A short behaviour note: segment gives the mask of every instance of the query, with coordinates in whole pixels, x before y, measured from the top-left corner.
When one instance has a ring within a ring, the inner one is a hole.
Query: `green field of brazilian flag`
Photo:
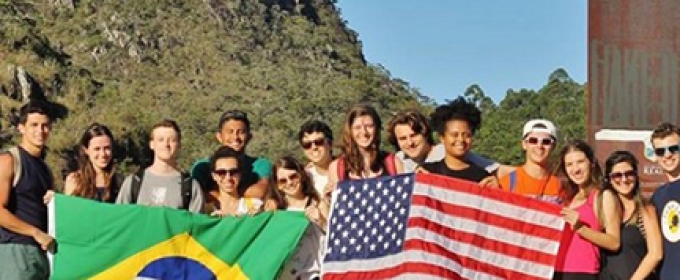
[[[173,209],[132,205],[112,205],[56,194],[50,205],[50,231],[56,239],[58,244],[56,252],[52,257],[52,279],[131,279],[135,278],[168,279],[273,279],[293,252],[308,223],[303,214],[283,211],[262,213],[251,217],[238,217],[216,218]]]

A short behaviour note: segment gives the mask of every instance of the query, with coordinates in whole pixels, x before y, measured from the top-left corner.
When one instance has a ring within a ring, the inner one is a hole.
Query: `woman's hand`
[[[264,205],[264,211],[275,211],[278,209],[278,205],[276,201],[272,199],[267,199]]]
[[[44,196],[43,199],[44,204],[49,204],[53,198],[55,193],[53,190],[48,190]]]
[[[479,183],[480,186],[483,187],[500,188],[500,185],[498,180],[495,175],[494,177],[492,174],[492,176],[488,176],[481,180]]]
[[[583,226],[582,222],[579,219],[580,215],[579,214],[576,210],[568,208],[564,208],[560,211],[565,221],[571,225],[571,229],[574,231],[578,230],[579,228]]]

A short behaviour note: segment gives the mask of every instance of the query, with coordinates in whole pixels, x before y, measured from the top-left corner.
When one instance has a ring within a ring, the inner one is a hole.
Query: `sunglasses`
[[[217,175],[218,177],[223,178],[228,174],[231,177],[233,177],[239,174],[240,174],[240,170],[236,168],[231,168],[233,169],[218,169],[213,171],[213,174]]]
[[[654,150],[654,154],[659,157],[663,157],[668,152],[670,152],[672,154],[680,153],[680,144],[675,144],[677,145],[673,145],[664,147],[655,148]]]
[[[527,143],[531,144],[532,145],[536,145],[540,143],[540,145],[548,146],[553,144],[555,141],[554,139],[550,138],[542,138],[534,137],[530,137],[526,139]]]
[[[278,185],[285,185],[292,182],[293,183],[299,181],[300,177],[301,176],[297,173],[293,173],[295,174],[292,174],[286,178],[278,178],[277,181]]]
[[[303,141],[301,144],[304,149],[308,149],[312,148],[312,145],[316,145],[317,147],[321,146],[325,144],[326,140],[325,138],[320,138],[310,141]]]
[[[634,178],[638,176],[634,170],[627,170],[629,171],[621,172],[614,172],[609,174],[609,178],[613,181],[618,181],[623,179],[624,178]]]

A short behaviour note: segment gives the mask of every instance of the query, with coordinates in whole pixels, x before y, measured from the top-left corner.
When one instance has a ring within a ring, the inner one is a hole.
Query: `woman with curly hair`
[[[469,102],[462,96],[446,104],[437,107],[431,115],[431,121],[432,127],[436,130],[445,149],[445,158],[439,161],[423,163],[418,170],[428,172],[479,183],[483,181],[487,181],[491,184],[497,184],[497,180],[492,180],[486,179],[492,175],[484,169],[469,162],[468,155],[472,147],[475,132],[478,130],[481,124],[481,112],[473,103]]]

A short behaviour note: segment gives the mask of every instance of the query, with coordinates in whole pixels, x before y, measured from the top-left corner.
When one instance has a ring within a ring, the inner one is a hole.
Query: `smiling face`
[[[25,123],[19,123],[18,127],[17,127],[22,136],[22,142],[31,146],[38,148],[43,148],[48,140],[51,130],[51,122],[50,118],[46,115],[38,113],[31,113],[27,115]]]
[[[522,147],[525,151],[526,160],[537,164],[542,165],[546,164],[555,146],[555,141],[549,133],[543,132],[530,132],[526,136],[522,142]]]
[[[95,169],[102,170],[106,169],[110,163],[112,159],[112,139],[105,135],[104,135],[94,137],[89,141],[88,146],[84,148],[84,151],[87,156]]]
[[[277,168],[276,175],[276,181],[278,189],[287,197],[300,196],[303,194],[302,186],[301,181],[301,175],[293,169]]]
[[[375,123],[373,119],[370,115],[363,115],[355,118],[351,125],[351,132],[352,138],[359,148],[368,149],[372,146],[377,133],[376,132],[376,127]]]
[[[232,119],[225,121],[221,128],[221,131],[216,134],[217,139],[223,146],[227,146],[238,152],[243,152],[250,139],[250,136],[247,125],[243,121]]]
[[[565,170],[568,177],[572,182],[580,187],[583,187],[589,181],[591,169],[591,163],[587,156],[581,151],[575,150],[569,152],[564,156],[564,160]]]
[[[473,136],[468,122],[460,120],[451,120],[446,123],[444,134],[440,136],[440,140],[444,146],[448,156],[459,158],[464,158],[468,151],[472,148]]]
[[[656,160],[660,167],[667,173],[672,173],[677,172],[680,167],[680,154],[675,146],[680,145],[680,138],[677,134],[673,133],[663,138],[656,138],[652,139],[652,143],[656,153],[657,149],[659,153],[656,156]]]
[[[213,180],[217,183],[219,190],[222,193],[233,195],[237,195],[238,190],[238,186],[240,182],[241,178],[241,173],[239,168],[237,159],[232,157],[218,159],[215,163],[215,167],[212,171],[212,176]]]
[[[322,132],[314,132],[310,133],[305,133],[302,138],[301,143],[305,155],[308,160],[314,164],[319,164],[325,162],[330,162],[331,158],[331,145],[327,139]]]
[[[164,161],[171,161],[176,160],[179,152],[180,144],[179,134],[174,128],[168,127],[156,127],[151,133],[152,138],[150,142],[150,147],[154,152],[155,158]]]
[[[606,176],[608,176],[612,186],[619,194],[630,197],[634,194],[637,181],[637,175],[635,171],[631,165],[627,162],[621,162],[612,166],[612,171]]]
[[[394,134],[398,145],[400,150],[404,152],[409,158],[421,158],[425,156],[428,152],[429,144],[426,139],[425,135],[416,133],[413,129],[410,124],[399,124],[394,127]]]

